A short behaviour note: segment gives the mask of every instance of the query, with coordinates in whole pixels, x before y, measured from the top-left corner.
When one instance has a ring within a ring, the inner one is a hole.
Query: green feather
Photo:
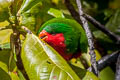
[[[69,54],[69,52],[72,53],[77,52],[75,51],[79,48],[80,48],[82,52],[87,52],[88,42],[87,44],[87,39],[85,33],[80,24],[75,21],[76,20],[61,18],[55,18],[53,19],[52,19],[48,21],[44,24],[43,25],[40,29],[39,32],[43,30],[43,29],[50,33],[54,33],[52,34],[57,33],[63,33],[65,38],[65,43],[67,46],[67,50]]]

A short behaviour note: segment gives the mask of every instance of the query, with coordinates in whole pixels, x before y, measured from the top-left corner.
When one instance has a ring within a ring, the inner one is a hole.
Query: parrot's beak
[[[47,36],[47,32],[44,30],[42,30],[39,35],[39,38],[43,40],[46,40]]]

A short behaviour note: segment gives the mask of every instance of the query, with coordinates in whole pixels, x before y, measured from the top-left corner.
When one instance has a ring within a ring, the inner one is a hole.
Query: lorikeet
[[[39,32],[39,38],[43,39],[46,42],[54,48],[64,59],[69,60],[74,57],[76,58],[80,56],[81,54],[81,52],[86,52],[87,50],[87,39],[84,31],[80,25],[81,24],[79,24],[74,20],[62,18],[55,18],[53,19],[48,21],[44,24],[43,25],[40,29]]]

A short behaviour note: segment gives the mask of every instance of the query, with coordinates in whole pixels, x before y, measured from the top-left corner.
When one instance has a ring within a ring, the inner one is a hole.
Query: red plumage
[[[66,46],[64,41],[65,41],[63,33],[59,33],[55,34],[54,35],[49,33],[44,30],[41,32],[40,31],[39,38],[42,36],[44,36],[43,40],[45,41],[55,49],[64,59],[68,60],[73,56],[71,55],[74,55],[69,53],[69,55],[66,51]]]

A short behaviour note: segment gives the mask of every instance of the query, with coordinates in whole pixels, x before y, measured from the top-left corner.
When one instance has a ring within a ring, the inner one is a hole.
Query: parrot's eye
[[[57,34],[52,34],[54,36]]]
[[[42,39],[48,35],[43,35],[45,36],[41,36],[40,39]]]

